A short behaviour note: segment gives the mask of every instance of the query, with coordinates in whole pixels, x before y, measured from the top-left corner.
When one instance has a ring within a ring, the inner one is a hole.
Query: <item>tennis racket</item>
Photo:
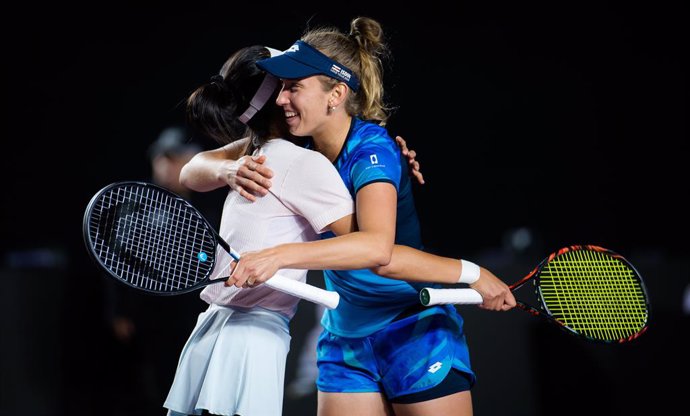
[[[640,274],[626,259],[611,250],[591,245],[565,247],[551,254],[526,276],[509,287],[513,292],[531,280],[540,307],[535,307],[518,300],[517,306],[533,315],[542,317],[572,334],[588,340],[607,343],[621,343],[635,339],[645,332],[648,326],[649,304],[647,292]],[[474,289],[445,289],[423,288],[420,293],[421,304],[428,306],[439,304],[482,304],[482,296]]]
[[[222,282],[228,278],[210,279],[216,260],[218,244],[236,260],[240,261],[240,255],[223,240],[198,210],[183,198],[159,186],[144,182],[118,182],[106,186],[93,196],[86,209],[83,222],[83,234],[87,249],[93,259],[108,275],[129,286],[155,295],[175,295],[189,292],[210,284]],[[280,291],[334,309],[339,304],[339,294],[281,276],[275,275],[263,284]]]

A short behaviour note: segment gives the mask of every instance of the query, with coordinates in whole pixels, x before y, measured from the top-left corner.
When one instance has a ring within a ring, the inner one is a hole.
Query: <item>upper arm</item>
[[[386,182],[374,182],[365,186],[358,191],[356,198],[356,218],[358,230],[370,234],[380,245],[380,249],[386,251],[389,255],[395,242],[397,202],[397,192],[393,184]]]
[[[223,154],[221,155],[226,159],[233,160],[237,160],[241,157],[245,155],[248,146],[250,142],[248,137],[246,137],[235,141],[222,147],[217,150],[222,150]]]

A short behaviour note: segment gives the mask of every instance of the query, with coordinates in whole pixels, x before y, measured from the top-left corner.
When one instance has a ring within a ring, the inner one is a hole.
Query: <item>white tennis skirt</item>
[[[211,304],[206,311],[200,314],[196,325],[182,351],[172,386],[164,404],[169,416],[190,415],[200,415],[204,409],[214,415],[278,416],[282,413],[285,367],[291,338],[289,334],[288,320],[278,313],[258,308],[246,312]]]

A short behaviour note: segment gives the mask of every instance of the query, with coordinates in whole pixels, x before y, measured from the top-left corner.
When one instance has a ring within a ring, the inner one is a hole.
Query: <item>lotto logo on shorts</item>
[[[432,374],[436,372],[441,368],[443,364],[440,362],[436,362],[429,367],[428,372],[432,373]]]
[[[370,154],[370,160],[371,164],[378,164],[378,158],[376,154],[372,154],[371,156]]]

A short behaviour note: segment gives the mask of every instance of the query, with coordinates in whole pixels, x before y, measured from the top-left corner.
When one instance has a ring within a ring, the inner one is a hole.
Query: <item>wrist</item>
[[[289,244],[282,244],[268,249],[271,258],[272,258],[277,269],[292,268],[295,263],[295,260],[291,250]]]
[[[458,283],[474,284],[479,278],[480,276],[480,267],[476,264],[466,260],[460,259],[462,265],[460,277],[459,276]]]

